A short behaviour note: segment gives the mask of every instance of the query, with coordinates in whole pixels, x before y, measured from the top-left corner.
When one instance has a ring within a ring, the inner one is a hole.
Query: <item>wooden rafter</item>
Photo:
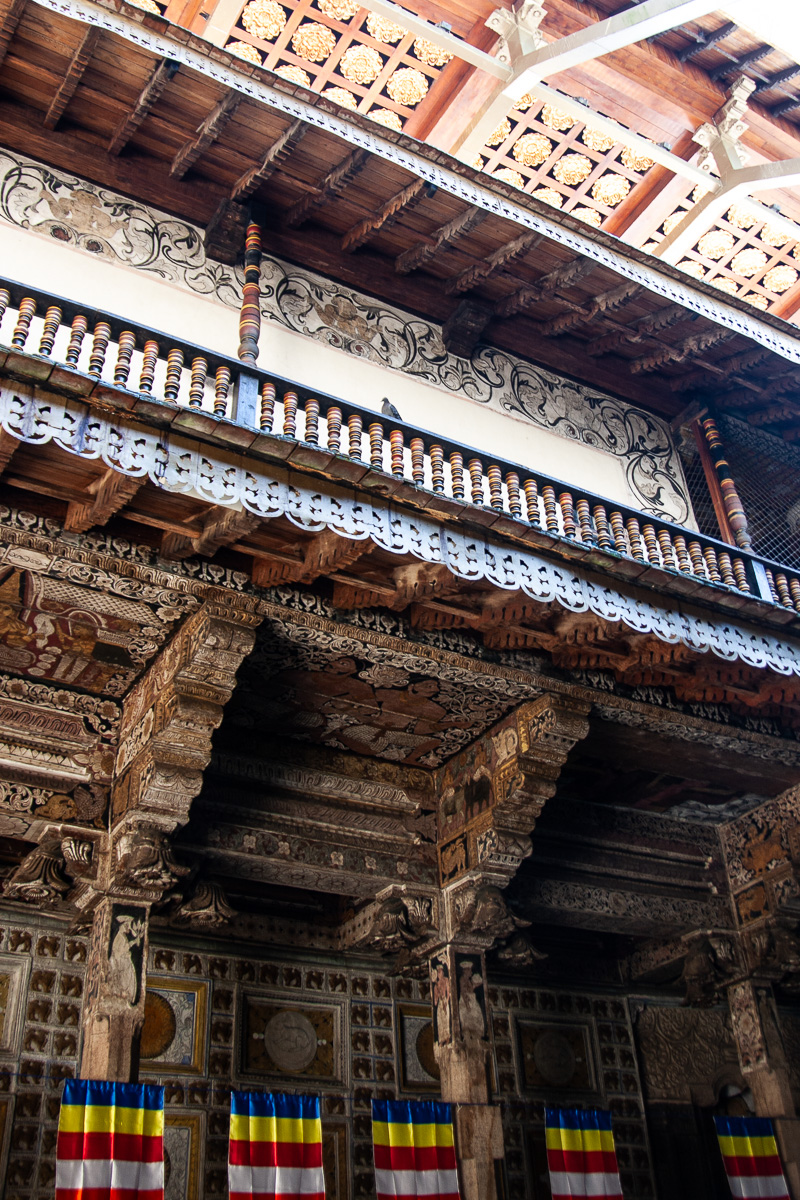
[[[209,511],[200,534],[196,536],[186,535],[174,531],[165,533],[161,549],[164,557],[175,559],[184,558],[193,554],[205,557],[212,557],[220,547],[234,543],[241,537],[245,536],[258,526],[261,519],[247,510],[216,506]]]
[[[298,118],[285,130],[267,150],[260,163],[242,174],[234,185],[231,195],[232,200],[240,202],[247,198],[275,172],[288,157],[301,140],[309,127]]]
[[[71,501],[68,507],[64,528],[72,532],[84,532],[92,527],[105,525],[112,515],[120,511],[137,493],[145,481],[145,477],[131,477],[109,468],[89,489],[92,498],[82,501]]]
[[[0,8],[0,66],[3,63],[11,41],[15,33],[25,7],[27,0],[12,0],[11,4],[5,3]]]
[[[44,118],[43,125],[49,129],[54,129],[63,115],[81,80],[90,61],[101,32],[100,28],[90,27],[82,39],[74,54],[56,94],[53,99]]]
[[[430,239],[421,241],[398,256],[395,260],[395,271],[399,274],[408,274],[429,262],[439,251],[475,229],[489,215],[486,210],[471,206],[458,216],[435,230]]]
[[[0,428],[0,475],[4,472],[10,463],[13,456],[20,444],[20,440],[10,434],[4,429]]]
[[[538,301],[554,294],[561,288],[570,286],[586,276],[598,265],[595,261],[578,255],[571,261],[556,268],[541,278],[533,285],[520,289],[500,304],[497,311],[500,317],[508,317],[525,310]]]
[[[588,324],[598,316],[603,316],[616,310],[641,293],[642,285],[630,281],[595,297],[589,304],[575,308],[541,324],[539,331],[544,337],[555,337],[574,331],[584,325]]]
[[[368,151],[363,150],[355,150],[326,174],[313,192],[304,197],[289,209],[284,219],[284,224],[290,228],[297,228],[305,222],[314,210],[321,206],[331,197],[337,194],[356,178],[366,165],[369,157]]]
[[[262,587],[271,586],[279,582],[300,582],[309,584],[321,576],[347,568],[372,549],[372,543],[368,540],[354,540],[338,535],[329,529],[315,537],[306,547],[303,557],[294,561],[258,558],[254,563],[252,577],[255,584]]]
[[[231,90],[220,100],[198,129],[196,137],[186,142],[176,154],[170,168],[170,176],[181,180],[191,167],[221,134],[241,102],[241,96]]]
[[[542,235],[530,232],[525,233],[502,246],[484,261],[476,263],[445,283],[445,291],[450,294],[466,292],[490,276],[496,271],[502,269],[534,247],[542,240]]]
[[[715,327],[691,336],[672,346],[664,345],[651,353],[630,362],[630,369],[633,374],[648,372],[668,363],[682,363],[701,354],[710,347],[735,336],[732,331]]]
[[[112,155],[119,155],[139,127],[148,115],[168,83],[178,72],[180,65],[176,60],[166,59],[157,64],[135,103],[131,112],[120,120],[109,143],[108,152]]]
[[[654,337],[663,330],[682,321],[695,320],[695,315],[678,304],[672,304],[642,318],[629,327],[599,338],[586,346],[586,354],[592,357],[598,357],[613,352],[626,343],[637,343],[647,337]]]
[[[403,210],[413,206],[421,200],[424,189],[428,186],[424,180],[416,179],[389,199],[375,214],[366,217],[347,231],[342,242],[342,251],[351,252],[363,245],[376,233],[391,226]]]

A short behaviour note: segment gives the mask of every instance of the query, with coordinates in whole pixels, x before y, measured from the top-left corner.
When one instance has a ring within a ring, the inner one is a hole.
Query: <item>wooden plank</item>
[[[109,143],[108,149],[109,155],[119,155],[149,113],[169,82],[174,78],[181,66],[177,61],[166,59],[158,63],[136,101],[132,111],[119,122]]]
[[[65,529],[74,532],[83,532],[95,526],[102,526],[134,497],[145,481],[145,477],[133,477],[110,469],[89,488],[92,498],[83,502],[72,501],[69,505],[65,522]]]
[[[170,168],[170,176],[180,180],[192,166],[220,135],[238,106],[242,98],[237,92],[229,91],[218,103],[199,128],[196,137],[185,143],[175,156]]]
[[[298,118],[286,129],[268,149],[258,165],[243,173],[234,185],[231,195],[232,200],[242,202],[267,180],[287,159],[306,133],[309,128]]]
[[[13,37],[21,19],[27,0],[5,0],[0,7],[0,65],[2,65]]]

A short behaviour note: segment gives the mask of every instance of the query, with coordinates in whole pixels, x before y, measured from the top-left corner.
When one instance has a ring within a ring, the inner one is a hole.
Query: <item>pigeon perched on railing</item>
[[[384,396],[381,406],[381,410],[383,415],[392,417],[398,420],[402,420],[402,417],[394,405]]]

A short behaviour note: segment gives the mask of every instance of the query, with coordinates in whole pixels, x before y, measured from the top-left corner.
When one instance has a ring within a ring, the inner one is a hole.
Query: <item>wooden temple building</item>
[[[722,1200],[728,1193],[711,1115],[752,1113],[772,1117],[793,1200],[800,1194],[800,66],[781,36],[764,31],[770,5],[678,0],[418,0],[411,11],[379,0],[0,0],[0,1176],[5,1200],[51,1200],[61,1082],[71,1076],[165,1085],[167,1200],[225,1198],[231,1087],[321,1094],[328,1200],[374,1198],[370,1112],[373,1098],[440,1097],[454,1103],[463,1200],[548,1200],[543,1104],[610,1108],[625,1200]]]

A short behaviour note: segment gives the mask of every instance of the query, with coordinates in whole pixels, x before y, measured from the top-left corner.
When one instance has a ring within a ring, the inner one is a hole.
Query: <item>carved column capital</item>
[[[376,949],[384,953],[397,954],[402,964],[425,953],[426,948],[440,940],[440,906],[438,898],[434,893],[412,888],[404,884],[390,886],[381,890],[376,897],[343,925],[339,935],[340,946],[345,949]]]

